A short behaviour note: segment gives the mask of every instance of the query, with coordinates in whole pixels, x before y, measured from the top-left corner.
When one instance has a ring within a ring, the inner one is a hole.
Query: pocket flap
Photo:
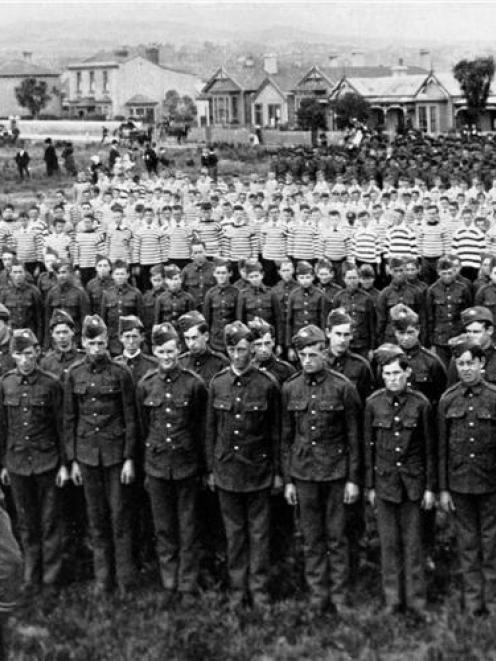
[[[20,403],[20,398],[15,396],[5,396],[4,399],[4,405],[9,406],[18,406]]]
[[[47,397],[32,397],[30,400],[30,404],[33,406],[46,406],[50,403]]]
[[[74,393],[77,394],[83,394],[87,392],[87,383],[75,383],[74,386]]]
[[[344,410],[344,408],[343,404],[335,401],[325,400],[321,400],[319,403],[319,410],[326,411],[334,411],[339,412]]]
[[[458,419],[463,418],[466,414],[466,413],[465,409],[461,408],[457,408],[453,407],[455,408],[450,408],[446,413],[446,417],[449,418]]]
[[[392,418],[386,418],[382,417],[384,418],[375,418],[372,423],[373,428],[383,428],[390,429],[392,426],[392,422],[393,424]]]
[[[245,402],[245,411],[250,412],[263,411],[267,410],[267,401],[263,401],[259,400],[261,401],[249,401]]]
[[[228,399],[225,399],[215,398],[213,403],[213,407],[216,409],[221,410],[230,410],[232,406],[232,401]]]
[[[290,411],[302,411],[307,409],[308,403],[306,400],[292,400],[288,402],[287,409]]]
[[[144,400],[144,406],[151,407],[159,407],[162,403],[159,398],[158,398],[149,397]]]
[[[117,385],[101,385],[99,389],[100,394],[109,395],[115,395],[120,393],[120,387]]]

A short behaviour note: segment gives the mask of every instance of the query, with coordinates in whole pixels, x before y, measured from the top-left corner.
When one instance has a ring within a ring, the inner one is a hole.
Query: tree
[[[312,98],[303,98],[300,103],[297,113],[297,122],[299,127],[303,130],[308,130],[315,131],[320,129],[325,130],[326,128],[326,113],[325,106]]]
[[[32,116],[36,118],[40,112],[47,104],[51,97],[52,96],[48,93],[47,84],[45,81],[40,81],[33,77],[30,77],[23,80],[19,87],[14,88],[17,101],[22,107],[27,108]]]
[[[460,60],[453,68],[453,73],[461,88],[465,97],[467,104],[467,113],[470,122],[476,123],[480,116],[486,106],[491,84],[495,71],[495,63],[493,57],[480,57],[473,60]]]
[[[192,122],[197,113],[196,105],[189,95],[180,96],[176,90],[170,90],[166,92],[163,105],[165,114],[174,121],[183,122]]]
[[[352,120],[357,120],[360,122],[365,122],[369,119],[370,105],[368,101],[363,97],[353,92],[347,92],[333,100],[331,105],[336,117],[337,129],[343,129],[353,124]]]

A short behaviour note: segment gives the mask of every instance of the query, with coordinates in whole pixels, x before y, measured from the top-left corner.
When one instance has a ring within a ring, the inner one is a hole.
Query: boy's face
[[[111,271],[111,266],[107,259],[100,261],[96,263],[96,267],[95,265],[97,275],[101,278],[108,277]]]
[[[117,286],[121,286],[127,282],[128,278],[128,274],[127,269],[123,268],[115,268],[112,274],[112,277],[116,285]]]
[[[391,269],[391,274],[392,282],[397,283],[395,284],[400,284],[404,282],[406,277],[405,267],[403,266],[398,266],[400,267],[395,267]]]
[[[359,284],[359,280],[358,273],[354,270],[350,270],[345,273],[344,280],[347,289],[351,291],[358,289]]]
[[[57,280],[59,284],[63,284],[67,283],[70,279],[72,275],[72,272],[68,266],[61,266],[58,272],[57,276]]]
[[[405,268],[406,276],[409,281],[412,281],[417,279],[419,274],[419,269],[417,265],[413,263],[409,263],[404,266],[406,267]]]
[[[298,274],[297,277],[297,281],[300,286],[304,288],[308,288],[312,285],[313,281],[313,274],[309,273],[304,273],[302,274]]]
[[[165,279],[166,284],[170,291],[175,292],[176,292],[180,289],[181,285],[181,274],[177,274]]]
[[[161,370],[168,371],[174,368],[178,364],[179,351],[178,342],[174,339],[172,339],[161,345],[154,345],[152,349],[153,354],[159,362]]]
[[[215,279],[218,285],[223,285],[227,283],[229,279],[229,272],[226,266],[219,266],[215,268],[213,274]]]
[[[360,279],[360,283],[361,287],[365,290],[370,290],[373,288],[374,284],[374,278],[372,277],[361,277]]]
[[[478,383],[482,376],[482,370],[485,363],[479,358],[474,357],[470,351],[466,351],[455,359],[455,363],[460,381],[466,385],[470,385]]]
[[[92,358],[98,358],[106,354],[108,341],[108,337],[106,332],[92,338],[82,338],[82,344],[88,356]]]
[[[263,362],[269,359],[271,356],[275,345],[274,340],[270,332],[264,334],[261,338],[257,339],[252,342],[252,348],[253,356],[256,361]]]
[[[242,339],[235,345],[227,345],[226,348],[231,364],[237,371],[242,372],[247,368],[251,360],[251,343],[246,339]]]
[[[394,393],[402,392],[406,389],[408,380],[411,374],[411,369],[409,368],[403,369],[400,365],[398,360],[396,360],[382,367],[382,375],[386,389]]]
[[[24,283],[26,278],[25,273],[24,266],[15,264],[12,268],[10,274],[11,279],[14,285],[14,286],[18,287]]]
[[[257,287],[261,285],[263,277],[263,274],[259,271],[252,271],[247,275],[247,279],[252,286]]]
[[[140,348],[142,342],[143,336],[140,330],[136,329],[128,330],[120,334],[120,340],[123,345],[125,351],[132,355],[136,353]]]
[[[338,356],[344,354],[349,348],[352,336],[351,324],[340,324],[333,327],[327,331],[327,336],[329,340],[329,347],[332,353]]]
[[[186,330],[183,335],[187,349],[191,352],[192,355],[200,355],[206,352],[209,335],[208,332],[202,333],[197,325]]]
[[[444,284],[448,285],[453,283],[456,277],[456,269],[454,268],[446,268],[448,269],[443,269],[439,271],[439,276],[441,280]]]
[[[205,248],[202,244],[196,244],[192,246],[191,253],[192,260],[196,263],[203,263],[207,260]]]
[[[294,272],[294,268],[292,264],[290,263],[282,263],[279,269],[279,274],[282,280],[286,282],[288,282],[293,278]]]
[[[68,324],[63,323],[57,325],[53,327],[51,335],[54,343],[55,347],[63,351],[71,348],[72,344],[72,340],[74,336],[74,331]]]
[[[409,326],[404,329],[394,329],[394,334],[397,342],[400,347],[405,350],[409,350],[416,346],[419,342],[420,328],[413,326]]]
[[[164,278],[163,276],[159,274],[155,274],[150,277],[150,281],[152,285],[153,289],[158,289],[164,286]]]
[[[332,272],[327,268],[321,268],[317,270],[316,274],[318,281],[324,284],[325,284],[329,283],[332,279]]]
[[[12,353],[12,356],[16,364],[16,366],[19,372],[24,375],[28,375],[34,371],[40,351],[38,346],[34,347],[29,347],[21,351]]]

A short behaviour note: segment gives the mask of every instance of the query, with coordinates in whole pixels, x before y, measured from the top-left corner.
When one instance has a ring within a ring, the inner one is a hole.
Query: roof
[[[152,99],[144,95],[140,94],[136,94],[129,99],[124,105],[157,105],[158,101]]]
[[[43,65],[39,65],[23,59],[15,59],[13,60],[7,61],[0,64],[0,77],[16,77],[39,76],[58,76],[61,74]]]
[[[353,88],[361,95],[366,97],[375,96],[385,97],[390,96],[395,97],[414,96],[426,80],[426,73],[419,75],[406,75],[370,78],[346,76],[346,79]]]
[[[342,76],[358,78],[374,78],[391,77],[391,66],[345,66],[319,66],[319,69],[324,73],[332,80],[339,80]],[[405,66],[407,76],[419,74],[425,75],[429,72],[425,69],[417,66]]]

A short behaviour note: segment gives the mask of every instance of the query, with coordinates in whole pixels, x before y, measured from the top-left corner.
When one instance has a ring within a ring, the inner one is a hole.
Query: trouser
[[[228,570],[232,591],[240,595],[248,590],[253,596],[266,592],[269,561],[270,503],[268,489],[250,492],[233,492],[219,489],[219,503],[226,533],[227,545],[227,558]]]
[[[30,176],[30,173],[28,167],[29,166],[18,166],[18,171],[20,179],[23,180],[25,175],[29,180]]]
[[[61,512],[63,523],[63,548],[65,553],[69,554],[75,552],[79,554],[84,547],[85,537],[87,530],[87,523],[83,488],[75,485],[70,482],[64,486],[60,493],[61,507]]]
[[[394,503],[377,497],[377,519],[381,550],[382,584],[386,605],[391,608],[406,606],[413,609],[422,610],[426,603],[426,593],[424,573],[424,562],[422,544],[422,525],[420,501],[414,501],[406,500],[400,503]]]
[[[463,277],[467,278],[472,282],[473,282],[477,279],[479,270],[477,267],[473,267],[465,266],[463,267],[462,267],[460,272]]]
[[[300,524],[303,535],[306,579],[311,595],[311,601],[320,607],[331,598],[338,606],[344,602],[349,570],[348,561],[348,542],[345,532],[346,513],[343,501],[345,480],[318,482],[295,480],[300,510]]]
[[[19,593],[23,578],[23,561],[20,549],[13,534],[9,516],[1,504],[0,506],[0,617],[2,619],[12,611],[14,607]]]
[[[439,257],[421,257],[421,268],[422,280],[429,285],[431,285],[436,281],[438,276],[437,271],[437,264]]]
[[[278,282],[279,278],[278,271],[279,267],[278,263],[273,260],[262,258],[261,260],[263,268],[264,274],[264,282],[268,287],[272,287]]]
[[[334,279],[337,284],[344,287],[343,272],[343,266],[346,259],[340,260],[330,260],[334,271]]]
[[[100,465],[95,467],[80,463],[82,473],[85,498],[94,553],[94,572],[96,581],[107,586],[111,583],[114,566],[118,583],[124,586],[129,585],[134,578],[135,572],[132,556],[132,538],[131,525],[132,497],[133,491],[131,486],[122,484],[120,477],[122,468],[122,464],[106,467]]]
[[[177,589],[181,592],[193,592],[197,589],[198,571],[198,529],[197,506],[199,482],[197,476],[181,480],[171,480],[153,477],[148,475],[146,479],[146,487],[150,496],[153,520],[157,544],[157,551],[163,587],[170,590]]]
[[[147,264],[145,265],[140,265],[140,271],[139,275],[137,279],[137,285],[141,292],[144,292],[151,289],[150,274],[151,268],[155,265],[151,264]]]
[[[62,560],[62,534],[59,496],[55,482],[57,470],[53,469],[42,473],[25,476],[10,472],[11,487],[18,518],[18,528],[25,559],[24,572],[24,579],[25,583],[35,584],[41,581],[45,584],[54,584],[59,577]]]
[[[471,494],[451,493],[455,509],[455,526],[461,570],[463,581],[463,601],[466,609],[472,611],[485,608],[496,607],[496,493]]]
[[[90,280],[96,276],[96,269],[93,267],[79,267],[80,277],[81,286],[85,287]]]
[[[435,347],[436,355],[439,357],[446,369],[449,367],[452,355],[449,346],[445,345],[434,345]]]

